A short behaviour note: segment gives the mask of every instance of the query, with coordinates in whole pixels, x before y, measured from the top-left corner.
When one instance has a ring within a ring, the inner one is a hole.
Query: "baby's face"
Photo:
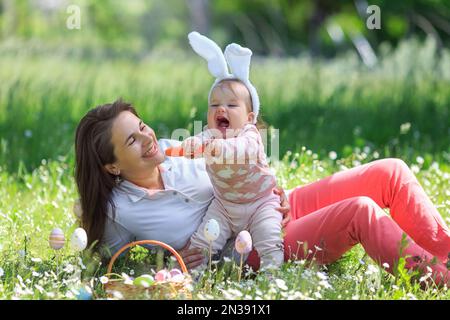
[[[226,135],[226,130],[234,130],[243,128],[245,124],[253,122],[254,113],[251,110],[251,100],[249,92],[245,85],[236,81],[227,81],[220,84],[213,89],[210,99],[207,118],[209,129],[216,129],[220,131],[225,139]]]

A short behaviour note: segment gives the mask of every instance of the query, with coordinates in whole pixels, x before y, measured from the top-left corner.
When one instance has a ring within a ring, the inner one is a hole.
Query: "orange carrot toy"
[[[165,155],[175,157],[184,156],[184,151],[182,147],[170,147],[165,150]],[[200,148],[196,150],[192,156],[200,154],[203,154],[204,150],[204,146],[201,146]]]

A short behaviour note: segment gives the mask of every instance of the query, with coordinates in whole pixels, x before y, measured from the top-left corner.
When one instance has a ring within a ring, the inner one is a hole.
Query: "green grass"
[[[48,246],[48,236],[53,227],[61,227],[68,238],[77,226],[72,210],[73,202],[77,196],[71,176],[72,168],[63,159],[42,164],[31,173],[10,174],[4,170],[0,172],[1,193],[0,198],[0,237],[1,241],[0,264],[4,274],[0,277],[0,299],[74,299],[81,285],[91,288],[96,299],[107,298],[99,280],[106,272],[106,268],[86,252],[81,256],[67,244],[60,252],[55,252]],[[241,282],[237,282],[237,267],[229,264],[218,268],[212,275],[206,274],[197,285],[193,286],[193,299],[385,299],[450,299],[450,291],[432,286],[425,290],[420,289],[418,283],[412,285],[407,274],[391,275],[376,266],[365,254],[360,246],[356,246],[337,262],[326,267],[313,264],[307,268],[305,261],[287,262],[271,279],[264,275],[249,274]],[[334,160],[328,158],[320,159],[317,154],[307,149],[288,155],[276,166],[279,180],[285,188],[289,188],[322,178],[345,167],[352,167],[355,161],[368,162],[373,156],[356,152],[350,157]],[[446,222],[450,224],[450,209],[449,192],[450,188],[449,169],[434,163],[424,171],[420,162],[410,164]],[[113,271],[135,276],[149,272],[149,258],[140,250],[133,250],[132,258],[119,260]]]
[[[97,298],[106,298],[99,279],[107,270],[85,252],[82,257],[67,245],[55,255],[48,245],[48,235],[54,227],[62,228],[68,239],[78,224],[72,212],[73,201],[78,198],[73,178],[73,142],[75,126],[86,111],[96,105],[112,101],[121,96],[135,105],[144,120],[154,127],[159,137],[170,137],[171,130],[178,128],[192,129],[192,120],[204,120],[207,96],[212,80],[203,64],[196,57],[179,54],[169,57],[150,56],[140,59],[83,59],[55,53],[47,55],[28,54],[26,50],[11,52],[0,49],[3,55],[0,63],[0,150],[0,299],[73,299],[80,285],[88,286]],[[402,44],[394,51],[386,49],[382,52],[380,65],[372,71],[364,68],[353,53],[330,61],[317,61],[302,57],[293,59],[255,59],[252,69],[252,79],[261,96],[263,117],[272,127],[280,130],[280,154],[285,156],[275,166],[281,186],[290,188],[317,180],[338,171],[380,158],[396,156],[404,159],[413,170],[443,217],[450,225],[450,89],[450,51],[446,48],[438,55],[432,42],[421,44],[414,41]],[[263,275],[250,274],[238,283],[236,267],[228,266],[205,276],[193,289],[194,299],[288,299],[450,299],[448,290],[432,287],[422,291],[401,268],[395,277],[373,265],[360,246],[356,246],[337,262],[324,268],[314,265],[307,267],[305,261],[287,263],[271,279]],[[120,260],[115,271],[138,275],[145,271],[146,261]]]

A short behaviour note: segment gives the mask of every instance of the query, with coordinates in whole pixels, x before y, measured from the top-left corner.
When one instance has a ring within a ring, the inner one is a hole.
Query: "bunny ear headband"
[[[234,43],[228,45],[223,53],[219,46],[212,40],[196,32],[192,32],[188,34],[189,42],[194,51],[208,62],[208,68],[210,72],[216,79],[211,88],[208,98],[209,101],[211,93],[216,84],[225,79],[238,79],[246,86],[250,93],[252,101],[252,108],[255,115],[254,118],[254,123],[256,123],[260,107],[259,98],[256,90],[249,80],[249,75],[250,63],[252,52],[251,50]],[[232,74],[228,73],[227,62],[230,67]]]

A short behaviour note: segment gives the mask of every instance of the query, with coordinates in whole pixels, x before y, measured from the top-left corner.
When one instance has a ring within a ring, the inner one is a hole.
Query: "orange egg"
[[[54,250],[58,250],[62,248],[64,246],[65,242],[65,237],[63,231],[59,228],[54,228],[50,234],[49,239],[49,243],[50,247],[54,249]]]

